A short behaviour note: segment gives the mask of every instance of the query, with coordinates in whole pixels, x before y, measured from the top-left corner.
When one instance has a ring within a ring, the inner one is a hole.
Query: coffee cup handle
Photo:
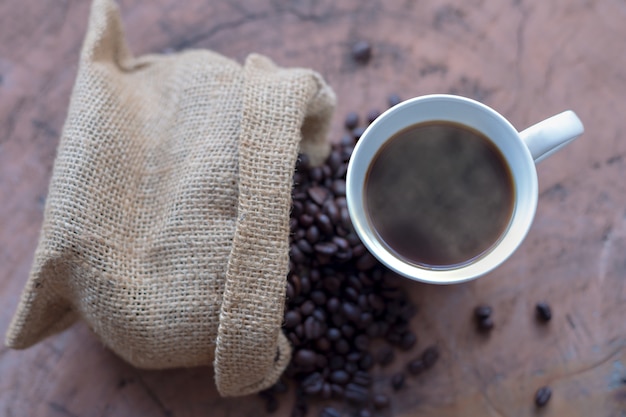
[[[574,140],[584,132],[584,127],[581,121],[573,111],[568,110],[540,122],[520,132],[520,136],[530,151],[536,164],[556,152]]]

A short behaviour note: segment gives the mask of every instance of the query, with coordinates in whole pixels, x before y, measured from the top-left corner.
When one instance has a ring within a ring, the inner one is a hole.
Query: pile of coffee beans
[[[285,374],[295,388],[296,398],[292,413],[293,417],[306,415],[310,402],[321,402],[328,406],[322,409],[319,415],[328,417],[342,415],[345,410],[362,417],[370,416],[375,410],[387,408],[391,402],[390,393],[402,388],[406,382],[404,372],[393,375],[389,389],[374,390],[372,371],[393,363],[397,350],[410,351],[416,347],[417,337],[410,329],[409,322],[417,310],[405,293],[395,284],[394,277],[368,252],[353,229],[346,204],[346,175],[348,162],[356,142],[364,130],[356,113],[349,113],[345,119],[346,135],[335,145],[323,166],[310,166],[307,155],[300,155],[294,176],[293,207],[290,222],[290,269],[287,285],[287,302],[283,329],[293,347],[292,360]],[[435,346],[429,346],[407,365],[406,372],[411,375],[420,374],[434,365],[440,354]],[[278,408],[277,395],[288,390],[282,381],[262,394],[269,412]],[[364,120],[370,124],[381,112],[372,109]],[[399,102],[399,98],[394,94],[389,101],[391,105]]]

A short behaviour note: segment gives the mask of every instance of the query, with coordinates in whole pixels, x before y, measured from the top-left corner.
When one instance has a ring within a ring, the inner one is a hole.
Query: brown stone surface
[[[440,362],[429,373],[408,380],[407,388],[396,395],[389,416],[626,416],[626,184],[626,144],[622,132],[626,92],[626,26],[626,4],[621,0],[476,0],[445,2],[434,0],[317,0],[236,1],[222,0],[124,0],[120,2],[130,44],[135,54],[158,53],[189,48],[209,48],[240,61],[251,51],[266,54],[282,65],[311,67],[321,72],[337,93],[339,100],[332,137],[340,136],[342,116],[352,108],[363,114],[371,108],[385,108],[387,94],[397,92],[404,98],[434,92],[450,92],[476,98],[502,112],[520,129],[565,109],[575,109],[587,128],[583,138],[539,165],[540,197],[535,223],[524,245],[505,265],[475,283],[440,287],[405,283],[421,309],[414,324],[421,346],[435,340],[443,350]],[[28,274],[42,219],[42,210],[59,135],[63,125],[90,3],[84,0],[6,0],[0,3],[0,324],[0,333],[4,334]],[[107,351],[81,323],[25,351],[0,350],[0,416],[261,416],[262,404],[256,397],[223,400],[217,396],[210,369],[147,371],[134,369]],[[482,301],[493,305],[496,327],[489,337],[478,337],[471,324],[471,308]],[[360,38],[372,42],[373,58],[366,67],[353,63],[349,55],[350,45]],[[547,326],[538,326],[533,319],[533,305],[542,299],[552,304],[554,317]],[[541,413],[532,406],[535,389],[547,383],[554,389],[551,402]],[[380,375],[377,385],[387,387],[390,368]],[[289,404],[284,403],[277,416],[289,416]]]

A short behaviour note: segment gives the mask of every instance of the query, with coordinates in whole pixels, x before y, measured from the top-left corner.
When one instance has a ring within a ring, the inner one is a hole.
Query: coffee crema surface
[[[444,121],[431,121],[412,125],[395,134],[378,152],[370,165],[365,182],[365,203],[369,218],[381,242],[400,257],[413,264],[428,268],[449,268],[462,265],[488,252],[498,241],[508,226],[513,212],[515,190],[512,175],[504,157],[494,144],[482,133],[461,124]]]

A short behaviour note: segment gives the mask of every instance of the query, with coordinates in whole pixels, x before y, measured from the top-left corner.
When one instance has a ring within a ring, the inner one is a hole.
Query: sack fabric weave
[[[329,151],[327,133],[335,102],[334,94],[317,73],[307,69],[282,69],[263,56],[250,55],[242,65],[208,50],[193,50],[170,55],[132,56],[124,40],[118,9],[113,0],[94,0],[78,72],[51,179],[42,228],[31,273],[5,341],[10,348],[26,348],[82,319],[108,347],[136,367],[156,369],[214,364],[217,389],[224,396],[246,395],[274,384],[290,360],[290,345],[281,330],[289,256],[288,241],[292,178],[298,151],[309,154],[313,163],[322,161]]]

